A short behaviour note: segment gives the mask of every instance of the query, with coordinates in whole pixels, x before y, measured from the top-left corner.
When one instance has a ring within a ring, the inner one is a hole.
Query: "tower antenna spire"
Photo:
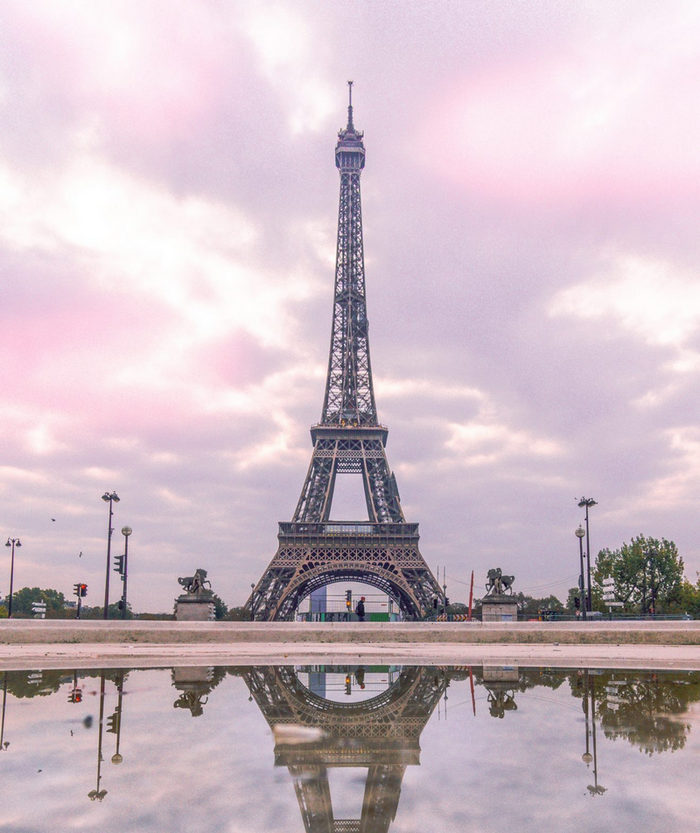
[[[347,130],[354,130],[353,119],[352,94],[352,89],[353,81],[349,79],[348,83],[349,93],[348,117],[348,121]]]

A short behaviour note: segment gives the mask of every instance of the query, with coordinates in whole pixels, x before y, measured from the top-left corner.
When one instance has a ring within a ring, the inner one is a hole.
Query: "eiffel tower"
[[[240,671],[250,692],[275,735],[275,766],[287,766],[292,777],[306,833],[387,833],[396,814],[406,767],[420,765],[420,735],[451,680],[447,669],[420,667],[403,668],[391,686],[379,695],[362,702],[339,703],[328,700],[305,687],[291,666],[271,667],[253,666]],[[367,768],[360,819],[335,819],[328,771],[338,767]],[[302,727],[320,730],[318,739],[305,739],[300,743],[289,742],[282,732],[287,725],[293,732]],[[357,670],[337,667],[333,671],[345,671],[349,677]]]
[[[328,370],[321,421],[310,429],[314,452],[292,521],[279,523],[278,550],[245,605],[253,618],[261,620],[291,620],[301,601],[314,590],[335,582],[359,581],[379,589],[395,600],[404,618],[413,619],[424,615],[442,591],[419,551],[418,523],[406,523],[394,474],[389,467],[385,451],[388,429],[378,422],[370,360],[366,304],[360,178],[366,160],[362,134],[353,125],[352,85],[349,81],[348,125],[339,131],[334,157],[340,176],[340,190],[332,329]],[[347,522],[329,521],[337,474],[361,474],[369,520]]]

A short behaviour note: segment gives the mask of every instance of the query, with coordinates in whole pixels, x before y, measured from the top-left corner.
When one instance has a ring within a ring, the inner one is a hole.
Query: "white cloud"
[[[309,131],[317,131],[326,124],[330,115],[337,110],[337,93],[322,75],[323,63],[323,44],[308,17],[278,2],[273,6],[258,7],[243,16],[243,28],[256,50],[262,71],[270,85],[280,93],[283,105],[288,111],[288,124],[293,136]]]
[[[695,275],[664,261],[645,258],[635,255],[623,255],[613,258],[605,270],[586,281],[570,287],[556,294],[550,303],[548,313],[553,316],[568,316],[591,320],[608,319],[636,335],[649,344],[682,348],[686,341],[697,332],[700,325],[700,283]]]
[[[485,422],[477,420],[462,424],[451,423],[448,427],[451,435],[444,446],[459,457],[460,466],[493,466],[502,464],[515,457],[554,457],[561,454],[563,450],[560,444],[550,438],[538,437],[525,430],[513,429],[506,425],[493,422]]]

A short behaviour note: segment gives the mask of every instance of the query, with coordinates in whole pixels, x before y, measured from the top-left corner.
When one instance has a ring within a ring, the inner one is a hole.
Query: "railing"
[[[292,535],[310,537],[344,536],[391,537],[397,537],[414,538],[418,536],[418,523],[381,523],[328,521],[323,523],[285,522],[279,522],[279,533],[283,535]]]

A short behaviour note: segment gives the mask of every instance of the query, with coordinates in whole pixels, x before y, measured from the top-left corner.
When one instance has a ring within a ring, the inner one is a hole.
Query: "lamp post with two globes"
[[[591,498],[582,497],[577,505],[582,508],[585,507],[586,544],[587,562],[587,581],[588,585],[586,606],[589,613],[592,609],[591,578],[590,553],[589,517],[588,511],[590,507],[597,505],[597,501]]]
[[[8,618],[12,618],[13,583],[15,547],[21,547],[22,545],[20,539],[16,538],[7,538],[6,547],[11,547],[11,559],[10,582],[8,609]]]

